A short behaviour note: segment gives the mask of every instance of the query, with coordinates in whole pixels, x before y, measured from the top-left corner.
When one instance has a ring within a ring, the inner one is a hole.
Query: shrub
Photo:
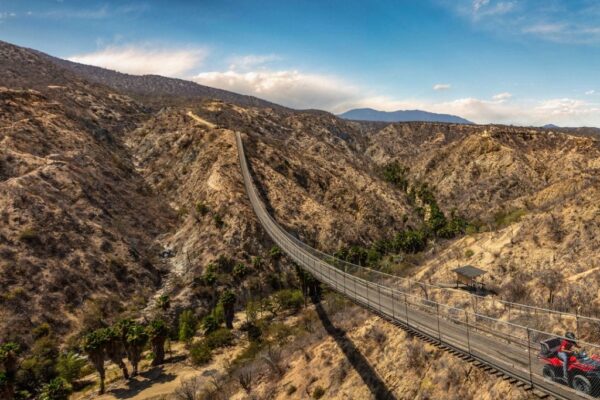
[[[424,250],[426,246],[426,235],[423,231],[410,229],[405,231],[398,233],[394,241],[394,246],[397,250],[401,250],[407,253],[416,253]]]
[[[50,335],[51,331],[50,325],[46,323],[42,323],[32,330],[32,334],[35,339],[39,339],[42,337]]]
[[[58,345],[54,337],[50,336],[43,336],[34,342],[33,346],[30,348],[28,356],[22,360],[20,373],[21,377],[18,381],[25,381],[25,387],[29,389],[34,389],[56,377],[56,362],[59,354]]]
[[[186,342],[193,338],[196,332],[196,328],[197,322],[195,317],[191,310],[184,310],[179,317],[179,322],[178,337],[180,341]]]
[[[31,228],[27,228],[29,229],[25,229],[20,233],[19,238],[19,240],[25,243],[33,245],[36,244],[41,244],[41,239],[38,232]]]
[[[44,386],[40,395],[40,400],[68,400],[69,396],[72,391],[71,385],[64,379],[59,377],[52,380]]]
[[[262,330],[255,323],[251,322],[246,322],[241,326],[240,330],[245,331],[246,331],[248,336],[248,340],[251,342],[259,342],[262,336]]]
[[[325,389],[320,386],[316,386],[313,392],[312,398],[314,399],[318,399],[322,398],[325,394]]]
[[[255,256],[253,257],[252,258],[252,266],[256,269],[260,269],[263,265],[263,261],[261,257],[259,256]]]
[[[200,376],[196,376],[182,381],[181,385],[176,389],[174,393],[177,400],[200,400],[200,394],[203,384],[203,380]]]
[[[192,344],[190,351],[190,357],[193,364],[198,366],[203,365],[211,361],[212,357],[212,351],[204,341],[201,341],[196,343]]]
[[[239,264],[236,264],[233,270],[233,274],[234,278],[238,279],[242,279],[244,277],[249,273],[249,271],[245,264],[241,263],[237,263]]]
[[[206,270],[202,276],[202,283],[207,286],[212,286],[217,282],[217,278],[216,274],[212,271],[210,270]]]
[[[523,216],[526,215],[527,211],[523,209],[514,209],[516,210],[504,211],[499,212],[494,215],[494,221],[496,229],[500,229],[512,224],[520,221]]]
[[[294,312],[298,312],[302,307],[304,303],[304,298],[300,290],[292,289],[285,289],[277,292],[274,295],[275,300],[279,308],[283,310],[290,310]]]
[[[269,257],[274,260],[279,260],[282,256],[283,254],[281,250],[278,246],[274,246],[270,249],[269,253]]]
[[[223,347],[231,346],[233,344],[234,336],[229,329],[221,328],[217,330],[210,333],[204,340],[207,346],[211,349],[215,349]]]
[[[284,344],[287,340],[293,333],[293,329],[283,323],[272,323],[269,327],[269,332],[278,344]]]
[[[292,385],[290,385],[286,391],[286,393],[289,397],[290,396],[296,392],[297,390],[296,386]]]
[[[71,384],[78,379],[81,375],[81,370],[85,367],[86,363],[85,359],[73,352],[69,352],[60,355],[57,361],[56,369],[60,377],[64,379],[67,383]]]
[[[215,214],[213,217],[213,219],[214,223],[217,228],[221,228],[224,226],[224,222],[220,214]]]
[[[210,314],[210,315],[205,316],[202,321],[202,325],[205,334],[208,334],[220,328],[220,323],[214,315]]]
[[[213,265],[214,265],[214,268],[220,272],[225,273],[231,273],[235,265],[235,263],[233,259],[227,256],[221,254],[215,261]]]
[[[170,300],[169,296],[162,294],[164,295],[160,295],[156,303],[156,307],[161,309],[164,311],[168,310],[170,307]]]
[[[474,255],[474,251],[470,249],[467,249],[464,254],[465,256],[465,258],[470,258]]]
[[[407,174],[409,169],[400,165],[400,164],[396,162],[392,162],[384,166],[382,170],[382,175],[384,180],[391,183],[404,191],[406,191],[408,187],[408,183]]]
[[[201,202],[197,202],[195,208],[197,213],[203,216],[207,214],[209,210],[208,206],[205,203]]]

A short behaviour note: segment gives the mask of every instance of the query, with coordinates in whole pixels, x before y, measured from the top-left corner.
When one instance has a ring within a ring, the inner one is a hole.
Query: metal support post
[[[470,338],[469,325],[468,312],[465,308],[465,315],[467,330],[467,339],[468,353],[471,354]]]
[[[527,341],[528,351],[529,367],[530,383],[533,388],[532,369],[531,350],[531,337],[530,328],[527,328]]]

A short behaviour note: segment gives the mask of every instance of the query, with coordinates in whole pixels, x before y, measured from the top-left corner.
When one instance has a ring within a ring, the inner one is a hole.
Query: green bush
[[[324,390],[321,386],[317,386],[314,390],[312,395],[313,399],[318,399],[322,398],[325,394],[325,388]]]
[[[210,348],[204,341],[200,341],[191,345],[190,352],[190,356],[191,360],[194,365],[199,366],[206,364],[211,361],[212,357],[212,352]]]
[[[214,223],[217,228],[221,228],[224,226],[224,222],[222,216],[219,214],[215,214],[213,217],[213,219]]]
[[[244,263],[237,263],[233,269],[233,274],[234,278],[238,279],[242,279],[244,277],[249,273],[249,270]]]
[[[194,365],[203,365],[211,361],[212,357],[212,350],[219,348],[233,345],[234,336],[228,329],[220,328],[210,333],[202,340],[193,344],[190,349],[190,357]]]
[[[391,183],[404,191],[406,191],[408,187],[408,181],[407,174],[409,169],[400,165],[400,164],[396,162],[392,162],[384,166],[382,170],[382,175],[384,180]]]
[[[214,331],[207,335],[205,339],[203,340],[207,346],[211,349],[215,349],[230,346],[232,345],[234,340],[234,336],[229,329],[221,328]]]
[[[179,320],[178,339],[181,341],[186,342],[193,338],[196,332],[197,321],[192,311],[190,310],[185,310],[179,315]]]
[[[412,230],[408,229],[410,230],[403,231],[397,234],[394,240],[394,247],[397,251],[399,250],[403,251],[407,253],[416,253],[422,251],[426,248],[427,240],[427,236],[423,231],[417,230]]]
[[[206,316],[202,319],[202,326],[205,334],[208,334],[215,331],[220,328],[220,323],[214,315],[211,314]]]
[[[207,286],[213,286],[217,281],[217,275],[212,271],[208,270],[207,269],[202,276],[202,283]]]
[[[68,352],[70,353],[61,354],[57,361],[56,369],[60,377],[64,379],[67,383],[71,384],[78,379],[81,375],[81,371],[86,365],[85,359],[73,352]]]
[[[275,301],[280,309],[285,310],[289,310],[294,312],[298,312],[302,307],[304,303],[304,298],[301,291],[296,289],[285,289],[279,291],[274,294]]]
[[[214,266],[217,271],[224,273],[231,273],[235,265],[235,261],[230,257],[221,254],[214,262]]]
[[[520,221],[523,216],[528,212],[524,209],[513,209],[515,210],[505,211],[499,212],[494,215],[494,221],[496,229],[500,229]]]
[[[64,379],[59,377],[52,380],[44,386],[40,395],[40,400],[68,400],[69,396],[72,392],[72,388],[70,384]]]
[[[279,260],[282,256],[283,254],[281,250],[278,246],[274,246],[270,249],[269,253],[269,257],[274,260]]]
[[[260,269],[263,265],[263,261],[261,257],[259,256],[255,256],[253,257],[252,258],[252,266],[256,269]]]
[[[196,212],[201,215],[203,216],[207,214],[209,210],[208,206],[205,203],[201,202],[197,202],[196,205]]]

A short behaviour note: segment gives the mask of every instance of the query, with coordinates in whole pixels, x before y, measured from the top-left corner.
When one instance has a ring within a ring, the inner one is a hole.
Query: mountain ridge
[[[412,110],[399,110],[390,112],[377,110],[370,108],[359,108],[352,109],[338,115],[338,117],[351,120],[368,121],[393,122],[434,122],[449,123],[472,124],[474,123],[461,117],[455,115],[434,113],[416,109]]]

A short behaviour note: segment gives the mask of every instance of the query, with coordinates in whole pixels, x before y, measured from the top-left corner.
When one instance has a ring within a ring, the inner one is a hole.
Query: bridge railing
[[[245,157],[241,136],[237,134],[240,163],[247,192],[254,210],[262,225],[273,240],[291,259],[322,282],[360,304],[395,322],[410,327],[438,340],[443,344],[461,351],[515,379],[527,382],[532,386],[563,399],[593,398],[586,392],[584,380],[580,377],[570,380],[569,384],[580,383],[579,391],[555,381],[549,371],[555,374],[560,373],[560,368],[549,369],[539,357],[540,341],[550,338],[556,338],[557,334],[511,322],[503,315],[503,319],[477,312],[486,308],[459,307],[439,302],[439,296],[431,296],[430,285],[417,282],[408,283],[405,279],[336,259],[305,244],[282,228],[267,211],[254,186]],[[600,391],[600,373],[597,380],[592,374],[587,377],[591,392]],[[582,343],[591,353],[600,354],[600,348],[594,344]],[[600,372],[600,361],[597,366]],[[595,364],[590,360],[589,365]]]

